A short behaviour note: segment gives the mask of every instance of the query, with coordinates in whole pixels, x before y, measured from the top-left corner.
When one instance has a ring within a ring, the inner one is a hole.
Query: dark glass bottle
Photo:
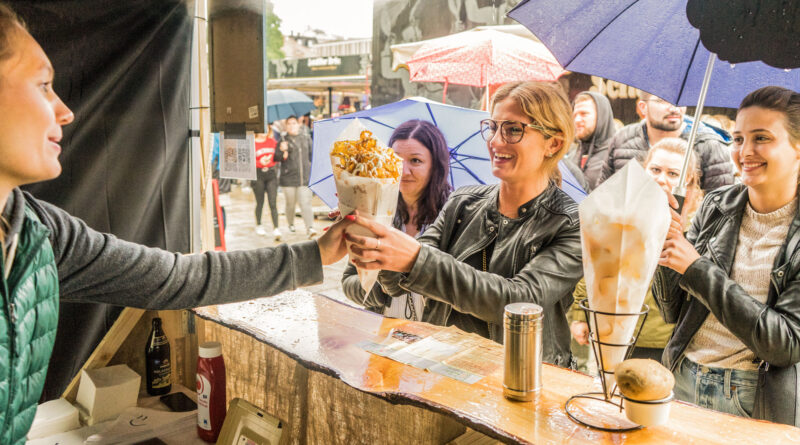
[[[146,389],[148,394],[153,395],[161,395],[168,394],[171,389],[171,377],[170,346],[167,338],[161,326],[161,319],[157,317],[152,319],[152,329],[147,342],[145,350],[146,356]]]

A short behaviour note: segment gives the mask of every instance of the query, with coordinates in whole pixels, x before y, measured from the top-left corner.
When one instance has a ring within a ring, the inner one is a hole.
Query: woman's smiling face
[[[741,173],[742,182],[749,187],[757,188],[766,192],[776,191],[780,188],[797,186],[800,163],[800,147],[792,143],[785,125],[786,115],[779,111],[754,106],[742,109],[737,113],[736,124],[733,134],[732,159]]]
[[[73,114],[52,90],[53,67],[41,47],[25,30],[19,28],[12,32],[10,42],[13,48],[11,56],[0,62],[0,137],[0,187],[11,188],[21,185],[55,178],[61,173],[61,167],[58,157],[61,151],[62,126],[73,121]]]
[[[501,134],[499,127],[494,135],[487,143],[491,161],[493,175],[504,181],[515,182],[530,180],[545,174],[542,167],[545,157],[558,149],[554,144],[554,138],[545,138],[541,132],[533,128],[525,126],[520,142],[511,144],[507,143]],[[499,123],[503,121],[512,121],[527,124],[532,123],[532,119],[525,114],[513,98],[506,98],[495,105],[492,111],[492,119]]]

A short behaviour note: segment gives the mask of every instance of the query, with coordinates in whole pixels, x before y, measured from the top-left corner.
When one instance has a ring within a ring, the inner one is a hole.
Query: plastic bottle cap
[[[199,346],[199,357],[204,358],[214,358],[222,355],[222,348],[220,342],[205,342]]]

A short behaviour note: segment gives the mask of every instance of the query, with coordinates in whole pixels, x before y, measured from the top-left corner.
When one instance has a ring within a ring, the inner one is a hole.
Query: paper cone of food
[[[335,142],[330,155],[339,201],[339,209],[342,215],[350,214],[354,210],[358,210],[360,216],[374,220],[387,226],[391,226],[398,200],[400,179],[402,172],[402,159],[371,134],[356,118],[340,134]],[[378,270],[368,271],[357,269],[362,288],[369,293],[377,280]],[[374,237],[374,233],[360,226],[353,225],[346,230],[351,234]]]
[[[626,166],[593,191],[579,206],[584,273],[587,287],[589,306],[593,310],[615,314],[635,313],[640,311],[660,256],[670,223],[670,215],[667,197],[662,188],[635,162],[628,162]],[[589,317],[590,328],[599,342],[623,345],[630,344],[639,316],[614,316],[597,314],[596,324],[593,316]],[[609,398],[614,387],[613,370],[625,357],[627,346],[611,346],[594,342],[594,346],[599,360],[598,367],[601,377],[605,380]]]

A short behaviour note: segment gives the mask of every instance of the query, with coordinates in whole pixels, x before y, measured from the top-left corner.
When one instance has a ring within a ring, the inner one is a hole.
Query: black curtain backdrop
[[[49,0],[29,1],[13,0],[9,3],[26,22],[29,29],[51,59],[55,69],[55,90],[75,114],[75,121],[65,129],[61,159],[63,171],[58,179],[26,187],[38,198],[53,203],[85,221],[96,230],[112,233],[122,239],[179,252],[188,252],[190,248],[189,179],[189,100],[192,27],[192,0]],[[59,396],[116,319],[123,308],[94,304],[62,303],[56,343],[48,372],[43,400],[51,400]]]

